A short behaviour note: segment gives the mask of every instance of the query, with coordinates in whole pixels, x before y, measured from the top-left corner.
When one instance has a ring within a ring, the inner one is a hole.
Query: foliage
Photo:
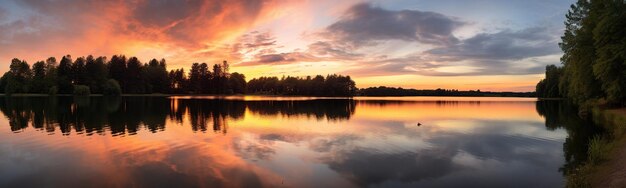
[[[117,96],[123,93],[136,94],[163,93],[192,94],[244,94],[248,92],[293,95],[338,96],[354,96],[357,90],[354,82],[349,76],[333,75],[301,78],[288,76],[281,79],[275,77],[254,79],[250,85],[242,73],[229,73],[229,65],[227,61],[210,66],[206,63],[193,63],[188,74],[182,68],[168,71],[165,59],[158,60],[152,59],[145,64],[135,57],[128,58],[123,55],[113,55],[110,60],[103,56],[97,57],[92,56],[80,57],[73,61],[70,54],[62,57],[57,66],[56,58],[51,57],[44,61],[36,62],[31,70],[27,62],[17,59],[13,59],[9,70],[0,80],[0,90],[8,94],[17,93],[29,93],[70,94],[85,93],[85,87],[92,93]]]
[[[169,91],[168,74],[166,69],[166,65],[165,58],[158,62],[156,59],[152,59],[144,69],[144,73],[147,85],[146,89],[148,93],[166,93]]]
[[[597,79],[600,81],[603,93],[607,101],[615,103],[626,101],[626,28],[626,3],[620,1],[608,0],[594,2],[591,10],[597,10],[597,16],[594,21],[596,24],[593,30],[593,46],[596,50],[597,59],[593,67],[593,72]]]
[[[105,84],[103,87],[103,94],[109,96],[117,96],[121,95],[122,91],[122,90],[119,83],[114,79],[109,79]]]
[[[537,97],[542,98],[561,98],[562,96],[560,91],[559,90],[559,84],[562,76],[561,76],[563,71],[562,67],[557,67],[554,65],[547,65],[546,68],[545,79],[543,79],[537,84],[536,89]]]
[[[245,75],[235,72],[231,74],[228,81],[229,88],[231,89],[231,93],[240,93],[240,94],[248,92],[247,91],[247,84],[245,79]]]
[[[262,94],[287,95],[300,95],[323,96],[352,96],[356,94],[357,89],[353,80],[348,76],[337,75],[333,74],[325,77],[318,75],[314,78],[307,76],[306,78],[289,76],[279,79],[276,77],[262,77],[253,79],[248,82],[248,92]]]
[[[90,94],[90,88],[88,86],[84,85],[75,85],[74,88],[74,95],[81,96],[89,96]]]
[[[126,80],[126,57],[123,55],[116,55],[112,56],[107,66],[108,66],[109,72],[109,78],[117,81],[121,88],[122,89],[123,89],[127,86],[125,86]]]
[[[5,75],[6,84],[4,84],[4,93],[8,95],[15,94],[13,93],[18,93],[22,92],[21,84],[17,81],[13,75],[9,74],[10,75]]]
[[[83,57],[78,57],[71,66],[70,78],[71,78],[73,84],[83,85],[87,84],[87,76],[88,78],[86,67],[85,68],[86,59]]]
[[[539,97],[548,97],[563,96],[580,105],[585,104],[601,99],[609,104],[626,105],[626,30],[622,29],[626,27],[626,4],[621,1],[609,0],[600,0],[596,1],[578,0],[570,9],[566,16],[565,30],[560,46],[564,53],[561,59],[563,66],[557,69],[553,65],[546,67],[546,78],[537,84],[537,92]],[[558,79],[557,89],[553,86]],[[558,90],[558,94],[554,93]]]
[[[600,136],[595,136],[597,137],[592,138],[589,143],[588,156],[589,161],[593,164],[598,164],[607,159],[608,159],[608,155],[610,150],[609,142],[607,139]]]
[[[67,55],[63,57],[62,58],[57,69],[57,78],[56,82],[59,90],[59,93],[64,94],[69,94],[73,91],[73,87],[71,79],[72,69],[72,63],[71,56]]]
[[[29,91],[29,87],[32,80],[32,72],[27,62],[16,58],[14,58],[11,63],[9,71],[3,75],[0,85],[2,85],[4,90],[4,94],[10,95],[14,93],[26,93]]]
[[[143,73],[142,75],[143,69],[141,62],[135,57],[130,57],[127,62],[127,66],[126,70],[124,74],[126,78],[127,79],[123,82],[122,89],[124,93],[130,93],[135,94],[146,93],[145,83],[145,79]]]
[[[84,76],[86,84],[88,85],[92,93],[102,93],[103,86],[108,78],[108,72],[106,64],[106,57],[99,57],[95,58],[91,55],[86,58],[85,71],[86,75]]]
[[[50,88],[48,92],[49,95],[57,95],[58,93],[58,88],[57,86],[54,86],[50,87]]]
[[[169,87],[170,92],[175,93],[185,93],[188,87],[187,80],[184,69],[175,69],[177,70],[172,70],[168,73]]]

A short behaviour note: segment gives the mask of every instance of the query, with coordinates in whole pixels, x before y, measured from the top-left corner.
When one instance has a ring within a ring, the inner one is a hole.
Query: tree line
[[[368,96],[478,96],[501,97],[534,97],[536,96],[534,92],[495,92],[475,90],[463,91],[458,90],[454,89],[440,89],[442,88],[426,90],[411,89],[407,89],[399,87],[398,88],[392,87],[378,86],[380,87],[372,87],[360,89],[357,93],[357,95]]]
[[[565,30],[562,41],[559,45],[564,53],[561,59],[562,67],[552,65],[546,66],[546,77],[537,84],[536,89],[538,97],[564,97],[580,105],[586,105],[600,101],[613,105],[622,106],[626,105],[626,28],[626,2],[615,0],[598,0],[594,1],[578,0],[575,4],[571,5],[570,9],[566,15]]]
[[[332,74],[325,77],[318,75],[314,77],[309,76],[305,77],[297,77],[289,76],[280,78],[276,77],[262,77],[253,79],[248,82],[248,90],[253,93],[268,94],[300,95],[319,96],[352,96],[356,94],[357,89],[353,80],[348,76]]]
[[[215,64],[211,67],[205,63],[193,63],[187,74],[183,68],[167,71],[167,64],[165,59],[153,59],[144,64],[136,57],[128,58],[124,55],[114,55],[109,59],[103,56],[97,57],[90,55],[86,57],[78,57],[74,61],[70,55],[65,55],[57,64],[57,59],[53,57],[34,63],[32,67],[25,61],[16,58],[12,59],[9,69],[0,79],[0,92],[10,95],[16,93],[53,94],[73,94],[78,95],[101,94],[106,95],[162,93],[167,94],[263,94],[288,95],[337,96],[353,96],[356,90],[355,83],[349,76],[335,75],[308,77],[303,78],[290,76],[280,78],[274,77],[263,77],[253,79],[247,83],[244,74],[229,71],[229,65],[226,60],[219,64]]]

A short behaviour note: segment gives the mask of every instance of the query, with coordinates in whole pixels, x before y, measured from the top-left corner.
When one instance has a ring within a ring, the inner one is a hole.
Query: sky
[[[225,60],[231,64],[231,72],[244,73],[248,79],[263,76],[296,76],[337,74],[350,75],[359,87],[383,86],[424,89],[444,88],[448,89],[494,91],[533,91],[536,83],[541,79],[546,65],[559,64],[562,53],[558,46],[564,27],[565,14],[573,0],[466,0],[342,0],[108,0],[104,1],[86,0],[0,0],[0,71],[7,71],[12,58],[24,59],[31,64],[37,61],[69,54],[74,58],[89,55],[110,57],[116,54],[138,57],[144,63],[153,58],[167,60],[168,69],[189,68],[194,62],[219,63]]]

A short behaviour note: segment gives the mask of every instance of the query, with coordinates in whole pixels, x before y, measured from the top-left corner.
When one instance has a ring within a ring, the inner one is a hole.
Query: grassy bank
[[[626,186],[626,173],[622,173],[626,166],[626,108],[612,109],[604,109],[597,107],[592,110],[593,121],[604,127],[608,133],[604,135],[595,137],[590,140],[588,148],[588,161],[583,165],[578,168],[572,173],[567,176],[567,187],[622,187]]]

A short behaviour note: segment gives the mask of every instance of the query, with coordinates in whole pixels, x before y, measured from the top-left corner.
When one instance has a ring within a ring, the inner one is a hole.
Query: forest
[[[297,77],[292,76],[255,78],[247,82],[244,74],[229,71],[229,65],[226,60],[219,64],[215,64],[211,67],[205,63],[193,63],[187,74],[183,68],[167,71],[167,64],[165,59],[152,59],[147,63],[143,63],[136,57],[127,58],[123,55],[115,55],[110,58],[89,56],[72,59],[71,55],[65,55],[59,62],[53,57],[35,63],[31,66],[25,61],[16,58],[12,59],[9,70],[0,79],[0,91],[7,95],[28,93],[37,94],[48,94],[52,95],[61,94],[88,95],[93,94],[113,95],[128,94],[150,94],[154,93],[171,94],[261,94],[284,95],[337,96],[353,96],[356,92],[355,82],[348,76],[337,75]]]
[[[562,42],[558,44],[564,53],[561,59],[562,66],[550,65],[546,66],[545,78],[536,85],[536,91],[539,98],[566,98],[579,105],[584,106],[601,103],[611,106],[626,106],[626,28],[626,5],[623,1],[603,0],[596,1],[578,0],[570,9],[566,15],[565,31],[562,37]]]

